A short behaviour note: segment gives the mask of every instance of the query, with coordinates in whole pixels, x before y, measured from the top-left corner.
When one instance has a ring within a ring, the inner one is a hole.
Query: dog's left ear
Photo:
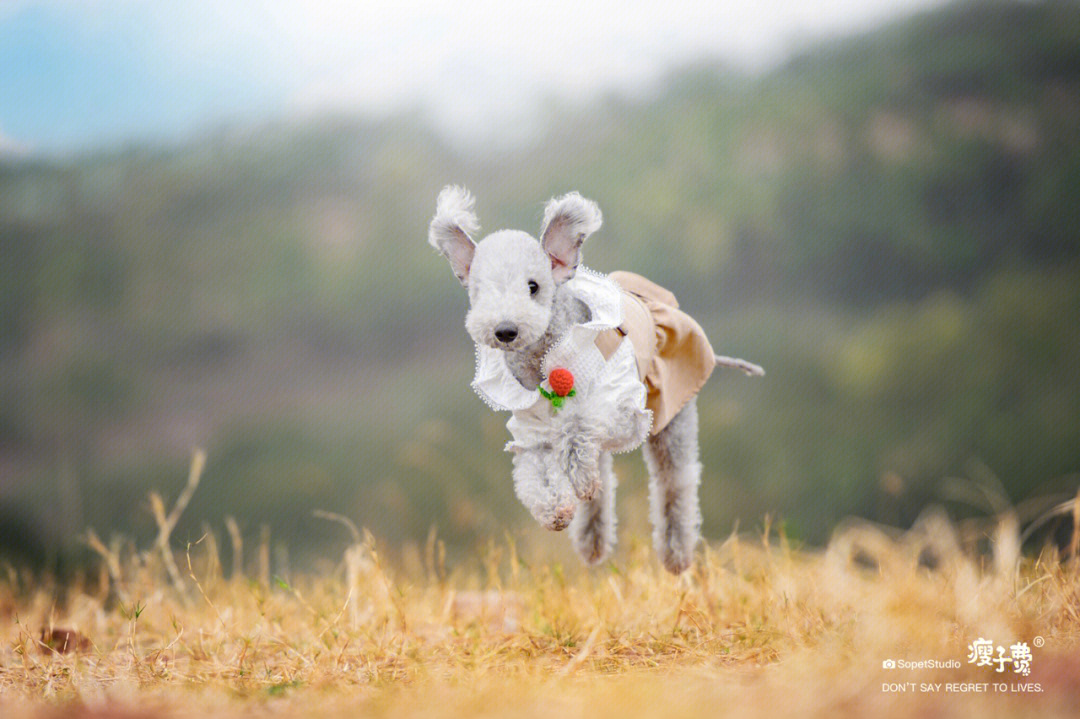
[[[541,246],[551,259],[553,277],[558,285],[574,277],[581,258],[580,249],[585,239],[600,228],[602,221],[602,215],[596,203],[583,197],[575,191],[560,197],[551,199],[546,205],[541,233]]]

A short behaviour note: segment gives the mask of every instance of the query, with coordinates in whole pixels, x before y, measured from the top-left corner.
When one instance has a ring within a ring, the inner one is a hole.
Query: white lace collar
[[[553,366],[569,367],[575,376],[575,386],[582,386],[590,382],[602,368],[604,359],[595,345],[596,335],[601,331],[618,326],[622,321],[622,294],[617,284],[608,277],[579,266],[575,276],[565,284],[574,297],[583,302],[591,312],[589,321],[573,326],[555,346],[548,351],[542,362],[542,372],[546,375]],[[484,345],[476,345],[476,371],[471,386],[488,405],[497,410],[522,410],[530,407],[542,398],[537,391],[527,389],[514,377],[506,363],[506,352]]]

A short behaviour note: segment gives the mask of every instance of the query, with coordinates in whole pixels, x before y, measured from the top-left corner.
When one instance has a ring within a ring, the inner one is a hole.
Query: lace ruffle
[[[590,311],[589,321],[571,328],[560,342],[548,351],[542,361],[542,370],[545,376],[556,366],[566,367],[573,372],[576,384],[585,388],[604,368],[603,357],[594,345],[598,332],[618,326],[623,321],[621,291],[618,286],[606,276],[582,267],[566,285],[573,296],[583,302]],[[471,387],[491,409],[516,411],[531,408],[540,398],[538,392],[524,388],[513,375],[506,363],[504,351],[483,345],[476,345],[476,369]]]
[[[545,376],[556,367],[566,367],[574,376],[576,395],[574,401],[586,401],[598,410],[600,416],[613,416],[631,405],[635,414],[631,428],[625,437],[615,437],[605,444],[605,451],[620,453],[639,447],[651,429],[653,414],[646,406],[647,388],[640,380],[632,344],[626,338],[606,361],[594,342],[600,332],[619,326],[623,321],[622,289],[608,277],[585,268],[580,268],[566,288],[590,310],[590,320],[571,328],[561,340],[544,355],[541,367]],[[536,391],[524,388],[513,375],[505,361],[505,352],[479,344],[476,349],[476,369],[472,387],[486,404],[496,410],[510,410],[514,413],[506,424],[514,439],[506,444],[506,451],[522,451],[554,442],[551,405]]]

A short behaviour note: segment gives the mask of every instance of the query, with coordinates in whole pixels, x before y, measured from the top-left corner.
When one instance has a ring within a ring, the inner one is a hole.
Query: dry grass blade
[[[169,543],[171,534],[197,488],[205,465],[206,455],[203,450],[197,448],[193,454],[187,482],[171,511],[166,515],[164,502],[156,492],[151,493],[150,498],[152,511],[159,531],[155,543],[160,552],[167,571],[173,584],[177,591],[182,593],[186,590]]]
[[[343,515],[322,510],[314,510],[312,515],[318,518],[336,522],[341,524],[347,528],[352,536],[354,545],[361,543],[361,533],[354,523],[348,518]]]
[[[1080,490],[1079,488],[1077,494],[1072,501],[1072,533],[1069,548],[1069,557],[1075,559],[1080,555]]]
[[[238,525],[235,519],[232,515],[227,515],[224,520],[226,528],[230,536],[232,548],[232,568],[231,577],[235,578],[240,577],[243,573],[243,545],[242,536]]]
[[[601,628],[597,626],[593,628],[581,649],[563,668],[560,672],[560,676],[566,676],[572,672],[586,660],[592,651]]]
[[[93,529],[89,528],[86,532],[84,540],[89,547],[103,559],[110,579],[112,588],[120,598],[126,599],[121,580],[121,566],[119,557],[104,544]]]
[[[1080,508],[1080,493],[1076,498],[1063,502],[1049,509],[1029,524],[1020,536],[1021,545],[1029,539],[1034,533],[1048,522],[1056,517],[1071,514],[1073,523],[1073,534],[1070,544],[1070,556],[1076,556],[1072,548],[1078,541],[1077,537],[1080,530],[1080,520],[1078,520],[1078,508]]]

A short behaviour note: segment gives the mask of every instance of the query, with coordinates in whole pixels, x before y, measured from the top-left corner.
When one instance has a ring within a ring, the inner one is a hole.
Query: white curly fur
[[[473,197],[463,188],[450,186],[441,191],[428,240],[446,256],[459,279],[468,287],[470,303],[465,326],[475,342],[504,350],[509,370],[526,389],[535,389],[543,379],[540,361],[572,326],[588,320],[588,309],[563,287],[580,263],[582,241],[602,226],[602,215],[595,203],[574,192],[550,200],[545,209],[540,241],[523,232],[505,229],[494,233],[475,245],[469,236],[479,225],[473,212]],[[570,527],[573,545],[584,561],[594,566],[608,557],[615,544],[614,492],[617,482],[607,448],[618,444],[618,439],[640,433],[639,420],[628,408],[593,407],[586,403],[569,404],[553,417],[557,429],[552,445],[516,453],[513,458],[513,478],[516,495],[540,524],[553,531]],[[697,492],[702,467],[698,460],[698,428],[696,402],[692,399],[659,434],[649,437],[643,449],[650,476],[650,499],[655,545],[664,566],[674,574],[689,567],[699,536],[701,520]],[[507,341],[506,327],[513,327],[517,335]]]
[[[475,250],[475,245],[471,236],[480,230],[479,220],[473,211],[475,200],[466,188],[451,185],[444,188],[438,196],[436,211],[429,226],[428,240],[430,245],[439,251],[450,263],[455,274],[462,283],[466,284],[470,266]]]

